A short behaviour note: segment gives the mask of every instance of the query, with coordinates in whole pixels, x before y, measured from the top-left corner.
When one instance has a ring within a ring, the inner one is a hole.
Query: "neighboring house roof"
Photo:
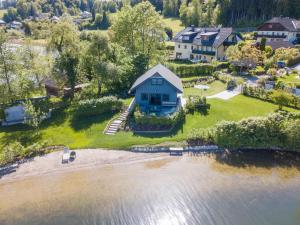
[[[183,39],[183,36],[190,36],[190,43],[193,43],[199,45],[203,45],[215,47],[218,47],[223,44],[226,40],[231,34],[235,34],[233,30],[233,28],[207,28],[191,27],[187,27],[176,35],[173,40],[175,42],[180,42],[184,43],[188,41]],[[211,37],[209,41],[203,39],[202,36],[209,36]]]
[[[275,50],[281,48],[294,48],[295,46],[295,45],[287,41],[279,40],[281,41],[274,41],[266,42],[266,46],[271,46],[273,50]]]
[[[130,92],[134,91],[136,88],[142,84],[147,80],[153,76],[158,74],[159,75],[162,77],[178,90],[179,92],[183,93],[183,86],[180,78],[167,68],[164,66],[160,64],[157,65],[138,78],[132,86],[130,90],[128,91]]]
[[[258,29],[262,28],[265,24],[281,24],[286,30],[291,32],[300,31],[300,21],[292,18],[286,17],[275,17],[270,20],[266,22],[262,25],[258,27]]]
[[[6,22],[0,19],[0,24],[6,24]]]

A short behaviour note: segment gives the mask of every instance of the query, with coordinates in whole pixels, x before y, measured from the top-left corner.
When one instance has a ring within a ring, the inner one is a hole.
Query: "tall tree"
[[[163,45],[164,35],[163,23],[160,15],[156,12],[154,7],[148,2],[143,2],[138,4],[133,7],[127,6],[123,7],[121,11],[119,12],[116,20],[112,27],[113,35],[113,41],[117,43],[127,49],[129,54],[133,56],[135,55],[142,54],[146,55],[150,60],[154,60],[159,53],[159,47]]]
[[[7,45],[7,36],[4,30],[0,30],[0,78],[5,84],[5,88],[7,91],[8,100],[12,101],[14,98],[13,93],[12,80],[14,79],[16,71],[16,57],[14,53]]]

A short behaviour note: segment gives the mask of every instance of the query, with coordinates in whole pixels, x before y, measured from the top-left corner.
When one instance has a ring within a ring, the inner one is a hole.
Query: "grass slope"
[[[278,108],[276,105],[255,99],[242,96],[238,96],[228,101],[210,99],[211,109],[206,116],[198,114],[191,115],[187,115],[185,124],[174,133],[163,136],[139,136],[135,135],[131,132],[119,132],[114,136],[104,135],[103,131],[108,122],[113,117],[110,115],[105,115],[77,120],[72,120],[72,116],[67,112],[56,113],[49,121],[44,122],[39,136],[35,135],[24,126],[19,126],[0,129],[0,147],[5,145],[13,141],[18,140],[25,144],[33,143],[38,140],[49,140],[54,144],[61,144],[66,145],[72,148],[95,148],[100,147],[120,149],[126,149],[133,145],[156,144],[171,141],[181,141],[185,139],[192,128],[206,128],[211,127],[223,120],[238,120],[252,116],[261,116],[272,112]],[[296,110],[288,109],[292,111]]]
[[[179,32],[185,28],[183,24],[182,23],[179,18],[165,18],[164,16],[163,20],[164,24],[168,27],[172,29],[173,33],[173,37],[174,36]]]

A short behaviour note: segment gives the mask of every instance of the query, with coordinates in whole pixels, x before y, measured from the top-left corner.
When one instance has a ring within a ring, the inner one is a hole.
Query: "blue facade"
[[[166,106],[177,106],[178,102],[178,90],[171,84],[161,76],[158,74],[156,74],[149,78],[138,86],[135,91],[135,96],[136,102],[140,107],[141,105],[141,109],[149,110],[149,108],[154,108],[158,109],[161,107]]]

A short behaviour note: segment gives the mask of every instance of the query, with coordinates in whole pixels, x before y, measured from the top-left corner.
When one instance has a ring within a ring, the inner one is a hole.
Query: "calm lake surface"
[[[6,182],[0,180],[0,225],[27,224],[68,224],[72,225],[81,224],[144,225],[192,225],[196,224],[211,225],[300,225],[300,156],[295,154],[270,153],[266,152],[260,154],[253,152],[242,153],[194,156],[188,155],[181,157],[168,157],[164,159],[120,165],[112,165],[99,168],[85,169],[79,171],[28,178],[21,180]]]

